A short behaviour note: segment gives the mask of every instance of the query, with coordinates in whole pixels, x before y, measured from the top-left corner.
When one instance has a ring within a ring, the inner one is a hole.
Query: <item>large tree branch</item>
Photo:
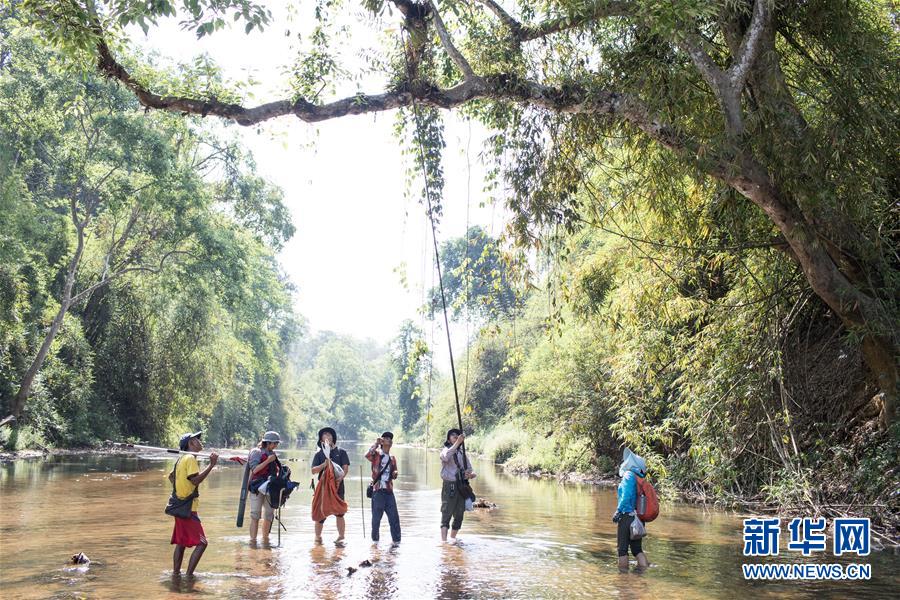
[[[763,35],[768,29],[770,20],[767,4],[768,0],[755,0],[752,21],[735,54],[733,65],[724,73],[704,48],[704,41],[702,37],[690,32],[682,36],[677,45],[687,53],[694,65],[704,78],[715,94],[724,112],[728,135],[736,141],[743,133],[744,127],[742,108],[740,99],[747,79],[753,64],[759,54]]]
[[[72,297],[69,305],[71,306],[76,304],[89,296],[98,289],[127,274],[137,272],[145,272],[153,274],[159,273],[164,267],[166,262],[174,256],[183,255],[191,255],[190,251],[180,250],[171,250],[162,256],[157,266],[144,265],[124,268],[118,270],[96,282]]]
[[[526,103],[560,112],[617,115],[626,120],[638,119],[640,111],[634,108],[641,104],[628,96],[614,91],[596,91],[574,86],[558,89],[511,75],[494,75],[467,81],[446,89],[427,84],[411,84],[380,94],[359,94],[317,106],[302,99],[295,101],[279,100],[248,108],[238,104],[222,102],[215,99],[204,100],[180,96],[162,96],[155,93],[133,78],[123,66],[116,62],[107,46],[101,42],[98,68],[105,76],[118,80],[131,89],[145,107],[204,116],[213,115],[234,121],[242,125],[252,125],[281,116],[292,115],[306,122],[318,122],[350,115],[364,114],[408,107],[414,102],[445,109],[454,108],[475,99],[491,99]],[[648,129],[665,138],[670,128],[656,122],[646,114],[639,118],[646,123]]]
[[[446,89],[423,83],[416,83],[380,94],[361,94],[321,105],[314,105],[301,99],[295,102],[280,100],[249,108],[236,104],[174,96],[160,96],[148,90],[130,76],[126,70],[114,60],[107,47],[101,48],[100,70],[108,76],[119,80],[133,90],[145,107],[206,116],[213,115],[232,120],[242,125],[252,125],[280,116],[293,115],[306,122],[318,122],[350,115],[364,114],[412,106],[413,102],[443,109],[450,109],[477,99],[508,101],[544,108],[560,113],[601,115],[631,124],[665,147],[695,162],[702,161],[707,171],[719,178],[727,178],[730,168],[728,159],[715,157],[709,150],[694,142],[651,113],[644,103],[634,97],[614,91],[588,89],[577,85],[555,88],[508,74],[477,77]]]
[[[517,38],[523,42],[545,37],[551,34],[579,27],[602,18],[626,16],[634,15],[635,10],[634,3],[620,0],[598,0],[575,14],[550,18],[537,24],[522,26],[518,33]]]
[[[718,96],[726,92],[727,85],[727,81],[723,72],[718,65],[704,48],[704,41],[702,37],[694,33],[689,32],[682,36],[677,45],[690,57],[691,61],[706,81]]]
[[[518,38],[522,29],[522,24],[520,23],[502,8],[498,3],[493,0],[477,0],[482,4],[486,6],[490,10],[508,27],[516,38]]]
[[[635,10],[633,3],[622,0],[597,0],[577,13],[563,16],[552,17],[535,24],[524,25],[514,18],[494,0],[478,0],[499,18],[510,30],[514,39],[520,42],[530,41],[546,37],[552,34],[580,27],[603,18],[634,15]]]
[[[428,5],[430,5],[435,27],[442,45],[449,56],[454,63],[460,70],[466,80],[471,80],[477,78],[471,66],[459,50],[454,45],[451,37],[447,31],[436,5],[430,0]]]
[[[769,0],[755,0],[752,20],[735,58],[735,62],[728,72],[731,86],[738,94],[742,91],[751,68],[760,52],[762,36],[769,28],[771,21],[768,5]]]
[[[701,74],[712,90],[722,109],[725,119],[727,132],[730,138],[737,140],[742,133],[744,128],[740,97],[741,90],[732,86],[730,77],[726,75],[703,47],[703,38],[695,33],[687,33],[681,37],[677,44],[690,58],[695,67]]]

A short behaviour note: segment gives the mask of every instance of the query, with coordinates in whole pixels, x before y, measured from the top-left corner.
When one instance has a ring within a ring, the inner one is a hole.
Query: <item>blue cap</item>
[[[190,439],[195,438],[199,438],[202,436],[203,430],[201,430],[194,433],[188,433],[181,436],[179,444],[180,450],[184,451],[188,451],[188,446]]]

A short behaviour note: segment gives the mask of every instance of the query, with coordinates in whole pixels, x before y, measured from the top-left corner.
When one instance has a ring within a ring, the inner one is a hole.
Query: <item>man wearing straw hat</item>
[[[195,547],[189,560],[187,576],[192,576],[207,546],[207,540],[198,513],[199,500],[196,496],[192,502],[190,518],[174,517],[175,522],[171,542],[175,547],[173,558],[173,575],[180,575],[185,547]],[[176,496],[180,499],[186,499],[197,490],[201,482],[205,480],[217,463],[218,454],[214,452],[209,454],[209,465],[201,472],[196,456],[192,454],[185,454],[180,457],[169,476],[174,486]],[[200,439],[203,431],[183,435],[180,440],[179,447],[182,452],[198,453],[204,449]]]
[[[249,530],[251,543],[255,543],[261,517],[263,522],[262,533],[262,543],[267,545],[274,518],[275,509],[267,499],[266,493],[260,491],[259,487],[273,475],[279,475],[280,466],[275,451],[280,441],[280,435],[274,431],[266,431],[258,446],[251,451],[248,458],[250,474],[248,485],[251,518]]]

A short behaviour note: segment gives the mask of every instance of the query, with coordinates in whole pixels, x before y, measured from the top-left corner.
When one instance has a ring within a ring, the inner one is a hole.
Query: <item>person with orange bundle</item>
[[[337,435],[332,427],[324,427],[319,431],[317,444],[319,451],[314,455],[312,463],[312,473],[318,476],[318,483],[314,493],[312,509],[312,517],[315,522],[315,543],[322,543],[323,526],[328,516],[332,515],[336,517],[338,536],[335,543],[343,543],[345,536],[345,515],[347,511],[347,504],[344,500],[345,495],[344,478],[348,472],[350,464],[347,452],[336,445]]]

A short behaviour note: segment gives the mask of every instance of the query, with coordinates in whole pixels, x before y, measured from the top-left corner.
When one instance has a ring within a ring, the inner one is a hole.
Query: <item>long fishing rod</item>
[[[199,452],[183,451],[179,449],[160,447],[129,443],[114,442],[106,440],[106,445],[119,448],[170,453],[171,454],[186,455],[193,455],[199,458],[204,458],[209,459],[209,453],[203,452]],[[219,456],[222,460],[238,462],[243,465],[247,457],[235,455],[236,456]],[[297,461],[300,459],[290,458],[283,459],[279,458],[278,460],[283,462],[288,461]]]
[[[415,124],[416,138],[423,175],[428,216],[430,220],[437,272],[447,339],[456,410],[459,430],[463,431],[456,372],[453,354],[446,299],[443,281],[436,227],[431,199],[431,191],[424,151],[424,145],[421,138],[421,127],[418,106],[413,96],[412,106]],[[463,455],[463,466],[468,464],[466,456],[465,443],[459,445]],[[407,57],[407,71],[409,74],[409,66]]]

